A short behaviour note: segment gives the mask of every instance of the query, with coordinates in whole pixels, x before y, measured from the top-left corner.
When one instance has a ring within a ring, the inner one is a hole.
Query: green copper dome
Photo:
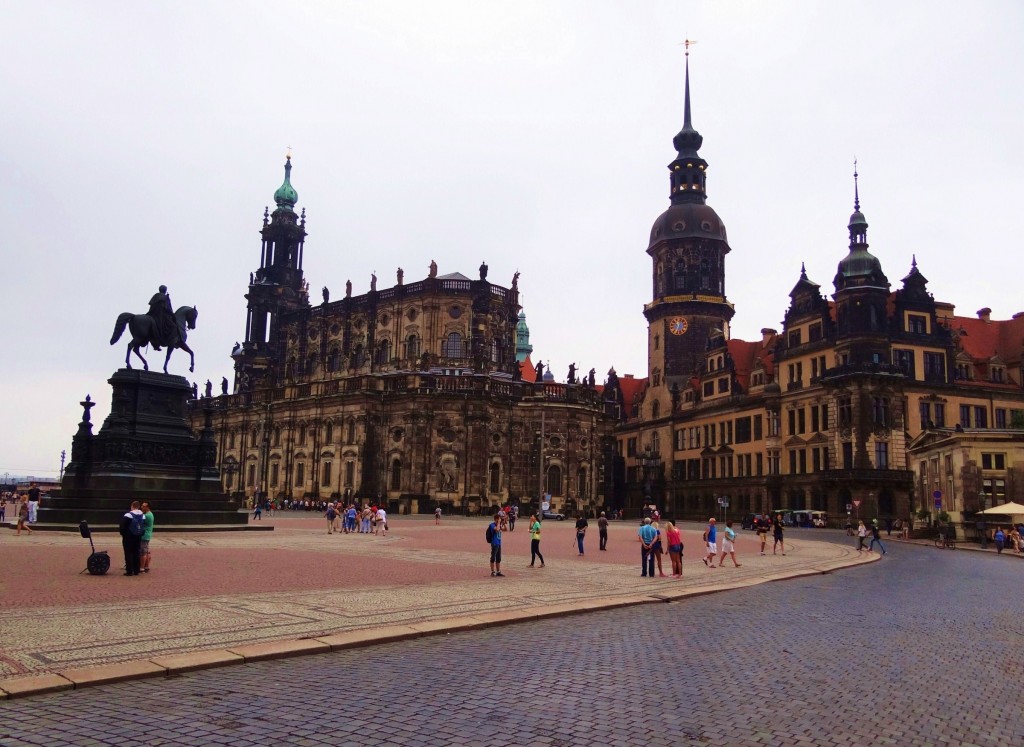
[[[290,180],[291,164],[289,154],[286,158],[284,182],[274,193],[274,199],[279,209],[284,209],[293,210],[298,198],[297,192],[291,184]]]

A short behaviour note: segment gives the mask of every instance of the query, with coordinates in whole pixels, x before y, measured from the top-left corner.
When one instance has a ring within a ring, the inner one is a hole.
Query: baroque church
[[[966,513],[1024,492],[1010,459],[954,460],[926,452],[938,435],[1020,431],[1024,426],[1024,313],[999,322],[984,308],[974,317],[957,316],[953,304],[934,300],[915,258],[895,291],[870,248],[855,175],[848,249],[838,255],[831,299],[802,271],[791,292],[781,332],[766,327],[757,341],[732,339],[729,326],[736,309],[726,294],[726,259],[731,250],[724,223],[707,201],[707,162],[698,154],[704,140],[692,124],[687,58],[683,127],[673,140],[668,209],[654,221],[647,248],[652,270],[651,299],[644,307],[648,339],[648,376],[640,380],[610,373],[603,385],[571,371],[565,384],[533,364],[516,275],[507,287],[490,282],[485,263],[475,280],[456,272],[440,275],[433,260],[426,276],[407,283],[400,268],[394,286],[353,296],[350,282],[342,299],[312,304],[302,268],[306,213],[296,214],[289,158],[273,213],[264,212],[259,268],[250,276],[245,341],[234,349],[234,393],[211,399],[225,490],[250,497],[383,500],[398,512],[431,512],[436,505],[476,512],[507,503],[531,505],[542,495],[565,512],[623,509],[634,513],[647,501],[682,518],[707,517],[726,502],[734,514],[782,509],[826,511],[833,521],[849,514],[903,518],[934,507]]]

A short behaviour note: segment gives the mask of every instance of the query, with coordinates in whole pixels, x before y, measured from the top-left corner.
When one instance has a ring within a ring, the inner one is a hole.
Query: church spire
[[[277,205],[278,209],[294,213],[294,207],[298,200],[298,196],[290,181],[290,177],[292,166],[290,153],[286,156],[285,173],[283,184],[274,192],[274,199]]]
[[[684,113],[684,123],[682,128],[673,139],[673,145],[677,151],[676,158],[669,166],[671,174],[671,203],[676,204],[686,202],[706,203],[706,175],[707,163],[697,154],[704,138],[694,129],[692,123],[689,70],[689,47],[696,42],[686,39],[685,66]]]

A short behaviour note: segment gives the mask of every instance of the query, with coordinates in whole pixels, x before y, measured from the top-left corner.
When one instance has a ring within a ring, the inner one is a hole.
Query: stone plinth
[[[39,521],[45,523],[77,525],[83,518],[93,526],[116,525],[133,500],[148,501],[160,515],[162,526],[215,525],[246,524],[246,514],[238,512],[238,502],[222,492],[212,425],[212,412],[208,412],[201,435],[194,436],[186,415],[186,403],[193,391],[184,377],[122,368],[108,380],[113,389],[111,411],[97,434],[93,436],[89,413],[92,404],[88,398],[82,403],[85,413],[73,441],[71,462],[66,469],[59,494],[51,494],[39,509]]]

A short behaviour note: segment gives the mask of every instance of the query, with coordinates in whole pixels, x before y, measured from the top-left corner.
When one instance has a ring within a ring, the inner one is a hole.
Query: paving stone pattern
[[[0,703],[0,745],[296,745],[459,746],[536,745],[546,747],[664,745],[951,745],[1004,746],[1024,743],[1024,712],[1020,693],[1024,624],[1018,597],[1021,564],[1001,558],[891,543],[884,561],[830,574],[779,582],[686,600],[421,639],[363,649],[198,672],[169,679],[139,681]]]

